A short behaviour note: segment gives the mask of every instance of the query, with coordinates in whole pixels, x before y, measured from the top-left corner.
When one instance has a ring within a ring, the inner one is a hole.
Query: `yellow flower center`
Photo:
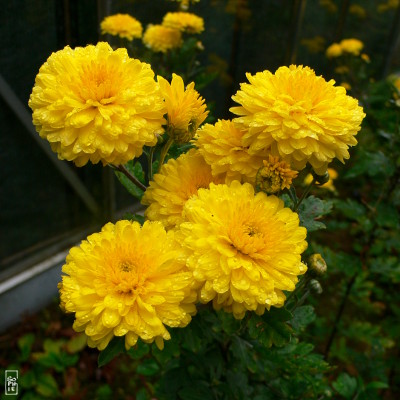
[[[118,73],[118,72],[113,69],[107,68],[107,66],[103,64],[96,64],[92,62],[89,66],[83,68],[83,71],[81,77],[81,81],[82,85],[79,91],[80,95],[85,102],[93,106],[99,106],[109,104],[115,100],[119,87],[117,83],[120,82],[121,78]]]
[[[119,269],[124,272],[130,272],[135,268],[136,270],[136,266],[132,263],[129,261],[124,261],[119,264]]]
[[[243,254],[251,255],[256,253],[265,247],[265,238],[262,230],[258,227],[256,223],[252,222],[244,222],[248,219],[245,218],[241,221],[236,221],[228,227],[228,236],[231,241],[231,245],[236,248],[237,251]]]

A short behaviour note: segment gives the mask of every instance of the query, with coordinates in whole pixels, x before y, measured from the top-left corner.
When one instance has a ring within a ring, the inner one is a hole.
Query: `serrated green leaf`
[[[107,364],[119,354],[125,352],[125,338],[123,337],[114,337],[103,351],[100,352],[98,359],[98,366],[99,368]]]
[[[331,211],[332,207],[332,202],[330,201],[322,200],[314,196],[310,196],[303,200],[298,209],[298,212],[300,220],[300,225],[305,227],[309,233],[320,229],[325,229],[325,224],[317,220]]]
[[[352,377],[346,373],[341,373],[338,377],[336,381],[332,383],[332,387],[340,394],[347,399],[351,399],[357,389],[357,382],[356,378]]]
[[[136,370],[137,373],[141,375],[147,376],[151,376],[155,375],[159,372],[160,368],[156,361],[153,359],[144,359],[138,366]]]
[[[132,359],[137,360],[141,359],[142,357],[146,355],[150,352],[150,348],[149,344],[147,344],[139,340],[136,345],[128,350],[127,353]]]
[[[360,151],[357,155],[356,161],[352,167],[344,176],[344,178],[351,179],[359,176],[365,174],[371,177],[375,176],[379,174],[383,174],[386,176],[390,176],[395,172],[395,167],[392,161],[381,151],[372,152],[364,151]]]
[[[284,308],[279,309],[275,308],[271,308],[270,312],[265,312],[263,316],[252,315],[252,316],[249,322],[249,333],[251,337],[258,339],[263,346],[268,348],[273,345],[279,347],[283,346],[291,340],[292,329],[286,322],[292,318],[292,314]]]
[[[315,315],[314,308],[310,305],[307,305],[303,306],[297,307],[293,313],[293,317],[291,321],[290,322],[295,331],[299,332],[303,330],[306,326],[313,322],[316,318],[316,313]]]
[[[366,209],[363,205],[356,201],[351,199],[346,199],[345,201],[343,200],[334,200],[334,202],[335,210],[339,210],[343,215],[352,220],[356,221],[363,217],[366,213]]]

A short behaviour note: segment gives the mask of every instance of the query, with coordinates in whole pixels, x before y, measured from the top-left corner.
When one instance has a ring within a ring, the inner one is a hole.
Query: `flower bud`
[[[321,294],[323,291],[322,287],[319,282],[315,279],[311,279],[313,280],[310,280],[309,285],[310,290],[316,293],[317,294]]]
[[[310,272],[317,276],[322,276],[327,270],[327,265],[321,254],[317,253],[314,254],[313,254],[308,258],[308,262],[307,262]]]
[[[330,178],[329,173],[327,170],[324,175],[319,175],[314,171],[312,171],[312,175],[315,180],[315,184],[318,185],[322,185],[328,182]]]

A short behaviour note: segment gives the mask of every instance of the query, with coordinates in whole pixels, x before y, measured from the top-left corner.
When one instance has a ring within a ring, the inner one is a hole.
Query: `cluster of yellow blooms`
[[[244,83],[233,98],[239,105],[230,109],[238,116],[230,121],[224,120],[198,127],[208,115],[204,102],[191,83],[185,88],[181,78],[175,74],[170,83],[160,76],[156,81],[150,66],[129,57],[124,49],[113,50],[106,42],[72,50],[68,47],[50,56],[39,72],[29,103],[33,111],[33,121],[41,137],[47,139],[60,158],[73,161],[80,166],[88,162],[118,165],[140,155],[144,146],[155,146],[159,135],[165,132],[178,143],[191,140],[195,148],[175,159],[170,159],[155,175],[143,197],[147,221],[142,225],[126,220],[108,224],[70,251],[63,269],[64,275],[60,284],[61,304],[65,311],[75,313],[74,329],[86,332],[89,346],[103,350],[114,336],[125,336],[125,348],[133,346],[139,338],[163,348],[163,341],[171,338],[166,327],[185,327],[196,312],[195,304],[212,302],[215,309],[222,309],[241,319],[248,310],[261,314],[272,306],[283,306],[285,299],[284,291],[293,291],[299,277],[307,268],[300,258],[307,246],[305,228],[299,225],[299,217],[276,196],[256,191],[255,187],[269,186],[268,193],[277,192],[289,186],[299,171],[309,162],[318,174],[324,173],[332,160],[349,158],[347,148],[354,145],[364,114],[356,100],[346,95],[345,90],[318,76],[309,67],[293,66],[279,68],[274,74],[267,71],[247,76],[250,83]]]
[[[173,49],[178,48],[182,45],[182,33],[197,34],[201,33],[204,29],[204,19],[192,13],[186,12],[168,12],[163,19],[162,24],[150,24],[143,35],[143,43],[154,52],[160,52],[165,53]],[[101,28],[102,34],[109,34],[125,38],[131,41],[135,38],[141,38],[143,29],[141,23],[133,17],[127,14],[117,14],[105,17],[101,23]]]
[[[354,38],[344,39],[339,43],[334,43],[327,48],[326,53],[327,58],[334,58],[342,56],[344,54],[351,54],[357,56],[359,56],[364,46],[363,42],[359,40]]]

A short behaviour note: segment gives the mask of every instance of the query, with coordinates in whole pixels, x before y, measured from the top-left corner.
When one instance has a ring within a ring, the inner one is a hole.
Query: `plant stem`
[[[148,156],[148,181],[150,182],[153,178],[153,159],[155,148],[155,146],[153,146],[152,148],[151,146]]]
[[[355,273],[350,280],[347,285],[345,294],[344,295],[341,302],[334,322],[333,328],[329,337],[324,354],[324,358],[327,359],[329,355],[329,354],[332,344],[337,332],[338,325],[342,316],[347,301],[352,288],[355,282],[356,278],[358,274],[356,273]]]
[[[169,149],[171,146],[173,142],[173,140],[170,136],[168,139],[168,140],[164,146],[161,151],[159,164],[158,168],[158,172],[160,172],[160,170],[164,162],[164,161]]]
[[[116,165],[109,164],[112,168],[122,173],[133,183],[140,189],[143,191],[146,191],[147,187],[144,185],[133,175],[122,165],[114,166]]]
[[[302,202],[306,197],[310,191],[313,186],[316,180],[315,180],[314,176],[313,179],[311,183],[309,185],[304,191],[298,201],[296,205],[295,206],[293,211],[297,211],[299,207]]]

